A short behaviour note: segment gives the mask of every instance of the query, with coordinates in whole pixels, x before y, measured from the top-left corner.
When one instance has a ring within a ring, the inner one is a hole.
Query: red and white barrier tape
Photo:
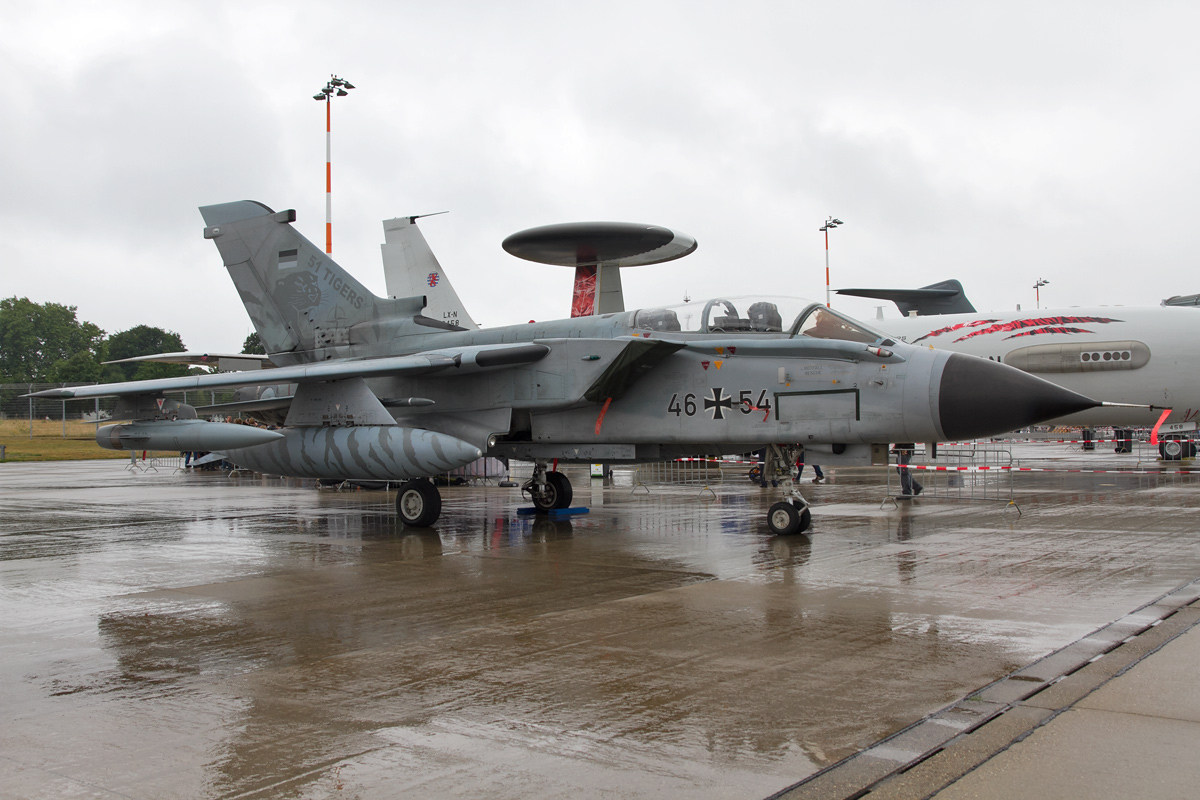
[[[1092,439],[1076,439],[1072,440],[1062,439],[1008,439],[996,441],[962,442],[955,442],[939,443],[939,447],[956,446],[975,446],[1023,444],[1080,443],[1090,443],[1094,444],[1127,442],[1134,443],[1141,442],[1151,444],[1147,439],[1127,438],[1096,438]],[[1187,442],[1200,442],[1200,439],[1172,439],[1172,441]]]
[[[1103,470],[1093,469],[1040,468],[1005,465],[992,466],[954,467],[910,464],[905,466],[893,465],[898,469],[906,469],[926,471],[951,472],[972,472],[995,471],[1030,472],[1057,472],[1099,474],[1153,474],[1157,475],[1174,474],[1180,474],[1191,475],[1200,474],[1200,467],[1196,470],[1168,470],[1134,469]]]

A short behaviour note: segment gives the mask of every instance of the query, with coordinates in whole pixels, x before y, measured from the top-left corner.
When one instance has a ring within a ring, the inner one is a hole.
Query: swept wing
[[[272,369],[270,375],[272,383],[295,383],[299,384],[357,378],[369,378],[408,375],[413,376],[452,370],[462,374],[487,369],[509,367],[538,361],[549,353],[550,348],[541,343],[490,345],[428,351],[409,355],[291,366]],[[37,392],[27,396],[58,399],[66,399],[160,394],[170,392],[249,386],[263,383],[263,374],[258,371],[247,371],[53,389]]]

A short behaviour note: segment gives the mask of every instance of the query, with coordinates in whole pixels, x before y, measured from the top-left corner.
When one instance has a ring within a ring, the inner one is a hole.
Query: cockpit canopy
[[[874,343],[887,337],[855,320],[820,304],[803,298],[742,296],[716,299],[667,307],[640,309],[631,313],[631,324],[636,328],[662,332],[741,334],[760,334],[771,333],[868,343]],[[785,319],[791,322],[785,327]]]

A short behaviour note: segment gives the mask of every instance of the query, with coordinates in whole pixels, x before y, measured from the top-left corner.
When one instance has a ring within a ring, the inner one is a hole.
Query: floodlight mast
[[[1032,288],[1035,288],[1036,296],[1036,306],[1040,311],[1040,288],[1050,282],[1042,278],[1038,278],[1035,284]]]
[[[331,180],[331,101],[334,96],[341,97],[348,96],[350,90],[356,88],[348,81],[332,73],[331,78],[321,90],[313,96],[313,100],[326,101],[326,249],[326,253],[332,254]]]
[[[826,289],[826,306],[831,308],[830,297],[831,297],[830,288],[829,255],[829,239],[828,234],[829,230],[845,223],[839,219],[829,216],[825,224],[819,230],[825,233]]]

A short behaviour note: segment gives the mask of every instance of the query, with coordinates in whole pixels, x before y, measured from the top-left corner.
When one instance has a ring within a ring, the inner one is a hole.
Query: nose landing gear
[[[811,512],[802,498],[791,498],[775,503],[768,512],[768,525],[773,533],[780,535],[788,535],[802,532],[811,528]]]
[[[544,463],[536,461],[532,477],[522,487],[522,492],[528,495],[537,511],[541,513],[570,507],[573,496],[573,490],[569,479],[562,473],[555,471],[548,471]]]
[[[800,493],[796,485],[796,471],[795,466],[800,449],[790,446],[772,445],[766,449],[762,473],[763,477],[774,476],[772,483],[777,480],[788,492],[790,496],[783,500],[772,505],[767,514],[767,523],[772,532],[779,535],[788,535],[804,532],[811,528],[811,513],[808,502]]]

